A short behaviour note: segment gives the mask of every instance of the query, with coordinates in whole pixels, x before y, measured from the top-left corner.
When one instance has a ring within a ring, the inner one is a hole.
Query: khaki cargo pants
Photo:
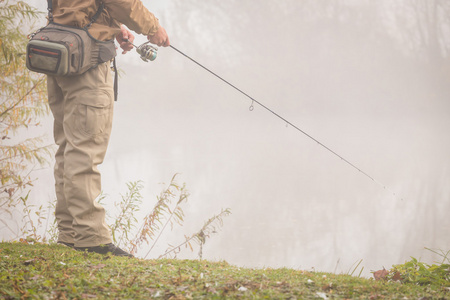
[[[111,243],[110,231],[105,222],[105,209],[95,201],[101,191],[101,175],[96,167],[103,162],[108,144],[112,126],[113,106],[113,88],[112,75],[108,63],[104,63],[80,76],[64,77],[56,77],[48,76],[48,92],[49,104],[54,117],[54,138],[58,148],[55,156],[56,160],[54,173],[57,200],[55,214],[59,232],[58,242],[74,243],[76,247],[88,247]]]

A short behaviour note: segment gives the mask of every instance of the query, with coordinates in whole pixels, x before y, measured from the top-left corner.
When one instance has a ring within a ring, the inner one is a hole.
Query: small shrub
[[[128,191],[122,198],[121,202],[116,204],[120,209],[111,226],[112,236],[115,244],[127,248],[129,252],[135,254],[144,244],[151,245],[144,258],[146,258],[154,248],[167,228],[173,230],[175,225],[183,226],[184,220],[184,212],[181,206],[188,201],[189,193],[186,188],[185,184],[181,185],[176,182],[177,173],[172,178],[170,183],[157,197],[157,201],[154,207],[144,218],[141,225],[137,227],[138,221],[135,217],[135,213],[139,211],[142,203],[142,197],[140,193],[143,187],[142,181],[127,183]],[[198,257],[202,260],[203,250],[203,246],[207,240],[223,226],[223,218],[231,213],[230,209],[226,209],[208,219],[199,231],[189,236],[185,236],[184,240],[168,248],[164,253],[159,256],[160,258],[169,256],[173,258],[181,251],[183,247],[193,250],[193,243],[196,243],[199,247]]]
[[[446,252],[433,250],[426,248],[429,250],[440,255],[443,259],[442,261],[431,265],[420,261],[412,256],[411,260],[399,265],[394,265],[387,276],[388,279],[405,283],[410,283],[422,285],[429,285],[450,286],[450,262],[448,256],[450,251]]]

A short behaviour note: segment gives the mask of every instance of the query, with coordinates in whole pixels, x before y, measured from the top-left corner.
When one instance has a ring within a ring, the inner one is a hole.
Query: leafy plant
[[[145,242],[149,244],[151,240],[155,240],[150,249],[150,252],[166,227],[170,224],[172,229],[175,222],[176,223],[182,225],[184,213],[180,205],[182,202],[187,201],[188,195],[185,185],[181,186],[175,182],[176,173],[172,178],[168,187],[163,190],[157,198],[157,202],[152,210],[144,218],[143,222],[133,238],[128,240],[130,246],[129,251],[134,254],[140,246]],[[178,197],[175,207],[171,208],[171,202]]]
[[[26,241],[29,243],[41,242],[56,243],[57,239],[57,230],[56,219],[49,217],[52,211],[54,216],[55,204],[53,201],[49,201],[46,209],[43,204],[38,206],[30,203],[28,199],[29,195],[29,191],[26,196],[20,197],[20,205],[22,208],[22,223],[17,236],[22,241]],[[45,222],[45,227],[43,227]]]
[[[119,215],[115,219],[114,223],[110,226],[112,234],[113,241],[119,246],[124,242],[129,242],[129,232],[134,229],[138,219],[135,218],[135,214],[139,209],[139,207],[142,202],[142,197],[139,191],[143,188],[141,180],[137,182],[133,182],[127,183],[128,193],[124,196],[122,196],[122,201],[114,204],[120,208]]]
[[[204,226],[196,233],[190,236],[185,236],[185,241],[177,246],[173,246],[169,248],[166,252],[158,257],[161,258],[165,257],[171,254],[175,255],[181,251],[181,246],[189,247],[193,252],[192,242],[196,242],[199,246],[199,259],[202,260],[203,250],[203,246],[206,242],[206,238],[210,238],[212,234],[217,232],[218,228],[223,226],[223,217],[230,215],[231,213],[229,209],[222,210],[220,214],[214,216],[205,222]]]
[[[387,278],[388,279],[405,283],[411,283],[423,285],[437,285],[449,287],[450,285],[450,272],[449,255],[450,251],[445,252],[425,248],[437,254],[438,254],[443,258],[442,262],[435,263],[430,265],[420,261],[412,256],[411,260],[399,265],[395,265],[388,273]]]
[[[140,247],[145,243],[151,246],[144,257],[145,259],[154,248],[160,238],[167,228],[173,229],[175,225],[183,226],[185,214],[181,206],[188,201],[189,194],[186,188],[185,184],[181,185],[176,182],[177,173],[172,178],[169,184],[157,197],[157,201],[154,207],[144,218],[142,223],[136,231],[138,221],[135,216],[140,209],[142,202],[142,197],[140,192],[143,188],[142,181],[127,183],[128,191],[124,197],[123,195],[120,203],[115,203],[120,209],[119,213],[114,219],[114,223],[110,226],[114,242],[121,246],[128,247],[128,251],[135,254]],[[207,239],[223,225],[223,217],[227,216],[231,213],[229,209],[225,209],[219,214],[210,218],[199,231],[189,236],[185,236],[185,240],[178,245],[172,246],[163,254],[159,257],[165,257],[169,255],[175,256],[180,252],[182,247],[189,248],[193,251],[193,243],[199,244],[199,258],[202,259],[202,252],[203,246]],[[100,196],[102,202],[104,196]]]
[[[26,239],[30,241],[39,241],[41,238],[38,232],[38,228],[42,223],[42,204],[39,208],[35,209],[35,206],[29,204],[28,199],[29,193],[24,197],[20,197],[23,207],[23,215],[24,223],[21,232],[26,232]],[[37,216],[36,220],[33,217],[33,212]],[[35,222],[36,221],[36,225]]]
[[[54,215],[56,206],[56,202],[54,201],[49,201],[47,207],[46,213],[46,217],[42,220],[44,221],[45,219],[46,223],[45,228],[43,228],[44,233],[43,240],[45,242],[52,243],[56,243],[58,238],[58,231],[56,219],[55,220]]]

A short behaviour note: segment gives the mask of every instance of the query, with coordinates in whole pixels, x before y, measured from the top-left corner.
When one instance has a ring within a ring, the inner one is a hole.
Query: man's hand
[[[125,54],[132,49],[133,49],[133,45],[130,43],[133,43],[135,37],[134,36],[123,24],[121,27],[121,31],[118,35],[117,33],[116,39],[120,46],[124,51],[123,50],[122,54]]]
[[[169,38],[164,28],[160,26],[155,34],[147,37],[149,41],[153,44],[155,44],[158,46],[168,47],[170,44]]]

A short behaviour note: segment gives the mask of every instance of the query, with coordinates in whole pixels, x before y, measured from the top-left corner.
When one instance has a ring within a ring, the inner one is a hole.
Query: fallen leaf
[[[397,281],[401,281],[402,279],[402,277],[400,273],[399,272],[395,272],[392,278],[392,280]]]
[[[322,286],[322,290],[326,291],[327,292],[328,292],[333,289],[333,284],[332,283]]]
[[[383,267],[383,270],[380,270],[373,273],[374,278],[378,281],[379,280],[385,279],[389,272],[385,269]]]

